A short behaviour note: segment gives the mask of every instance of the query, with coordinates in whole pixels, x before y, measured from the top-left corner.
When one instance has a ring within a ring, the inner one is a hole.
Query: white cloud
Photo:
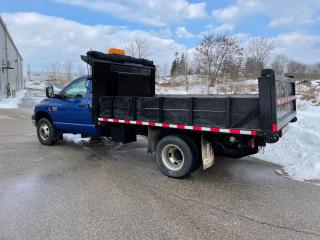
[[[190,3],[185,0],[177,0],[173,1],[169,0],[155,0],[151,1],[139,0],[120,0],[116,1],[106,0],[54,0],[57,2],[73,5],[88,9],[105,13],[112,16],[134,22],[139,22],[147,25],[158,26],[164,26],[171,22],[177,22],[186,19],[197,19],[206,17],[207,13],[205,9],[205,2],[195,3]]]
[[[283,54],[296,61],[307,63],[312,63],[319,62],[320,48],[320,35],[307,34],[295,32],[291,32],[287,33],[282,33],[274,37],[269,37],[274,41],[275,45],[275,49],[271,55]],[[249,37],[248,35],[237,34],[239,40],[242,46],[245,48],[247,47],[249,42],[253,37]]]
[[[227,24],[222,24],[218,26],[214,24],[209,24],[205,26],[205,30],[199,33],[198,37],[202,37],[203,35],[210,34],[230,34],[234,29],[234,25],[229,23],[225,23]]]
[[[32,68],[41,69],[46,65],[56,61],[62,61],[71,60],[77,63],[81,63],[80,55],[91,49],[106,52],[108,48],[112,47],[123,48],[132,40],[139,35],[147,38],[152,45],[153,51],[152,59],[154,59],[155,63],[160,65],[171,62],[176,51],[184,51],[185,47],[177,43],[172,39],[162,38],[153,33],[139,30],[131,30],[126,27],[105,25],[86,25],[78,22],[56,17],[44,15],[37,13],[23,12],[21,13],[6,13],[2,14],[11,34],[23,57],[25,65],[30,64]]]
[[[194,36],[195,35],[191,33],[184,27],[178,27],[176,30],[176,34],[178,38],[193,38]]]
[[[296,32],[291,32],[287,33],[280,34],[274,38],[276,46],[275,54],[285,54],[294,59],[295,60],[304,62],[309,63],[319,62],[320,50],[320,35],[305,34]]]
[[[302,26],[311,24],[317,22],[314,19],[306,16],[296,16],[298,17],[292,16],[285,16],[287,17],[282,17],[274,19],[269,22],[269,26],[274,27],[286,27],[295,26],[297,23]]]
[[[229,6],[225,8],[217,9],[212,11],[213,16],[223,21],[232,21],[247,15],[247,14],[254,13],[254,11],[259,11],[264,6],[257,0],[237,0],[236,4],[234,5]]]
[[[108,48],[112,47],[123,48],[132,40],[137,36],[142,36],[148,38],[152,45],[153,49],[153,54],[151,58],[159,65],[165,65],[170,66],[176,51],[180,52],[191,51],[186,49],[186,47],[169,38],[171,34],[169,29],[164,28],[158,32],[149,32],[138,30],[131,30],[124,26],[96,25],[92,26],[69,20],[62,18],[54,17],[30,12],[28,13],[6,13],[2,14],[11,34],[23,57],[25,66],[30,64],[32,69],[41,69],[47,65],[55,61],[63,61],[70,60],[77,64],[81,62],[80,55],[91,49],[106,52]],[[306,62],[319,62],[320,50],[320,35],[301,33],[293,31],[287,33],[282,33],[274,37],[276,45],[275,53],[285,54],[296,60]],[[244,47],[250,36],[242,33],[235,34]]]
[[[213,32],[218,33],[224,33],[233,31],[234,27],[234,25],[232,24],[223,24],[219,26],[214,28],[213,31]]]
[[[153,35],[156,36],[160,37],[161,38],[168,38],[172,37],[173,33],[172,33],[171,29],[166,27],[167,28],[161,28],[155,31],[152,31]]]
[[[271,0],[267,1],[263,0],[237,0],[236,3],[227,7],[213,10],[212,15],[219,20],[225,23],[235,23],[241,19],[249,17],[255,15],[263,15],[270,19],[269,26],[274,27],[283,27],[292,29],[296,29],[307,25],[316,23],[317,16],[320,10],[320,0],[306,0],[302,1],[282,0]]]

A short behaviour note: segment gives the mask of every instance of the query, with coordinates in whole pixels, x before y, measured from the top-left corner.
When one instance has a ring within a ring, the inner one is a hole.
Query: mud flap
[[[204,171],[206,169],[207,169],[213,165],[215,161],[214,154],[214,152],[212,144],[205,136],[202,136],[201,139],[201,145],[202,163]]]

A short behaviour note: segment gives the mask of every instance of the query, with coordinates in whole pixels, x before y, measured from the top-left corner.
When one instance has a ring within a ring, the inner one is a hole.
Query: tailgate
[[[275,102],[276,108],[276,121],[273,126],[273,132],[276,132],[285,127],[291,121],[296,119],[296,105],[295,86],[295,82],[293,77],[284,76],[276,75],[275,78],[275,82],[276,98]]]
[[[275,75],[273,69],[264,69],[261,74],[261,76],[259,79],[259,90],[260,112],[260,124],[261,130],[268,133],[282,135],[281,129],[287,126],[289,122],[293,122],[297,120],[296,115],[296,104],[295,85],[295,81],[293,77],[289,76]]]

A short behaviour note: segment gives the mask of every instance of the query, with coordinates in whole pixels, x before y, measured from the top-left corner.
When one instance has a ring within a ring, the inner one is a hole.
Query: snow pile
[[[281,165],[284,167],[284,171],[292,178],[296,180],[312,180],[316,179],[320,180],[320,129],[319,125],[320,121],[320,106],[312,106],[306,101],[298,101],[298,122],[289,125],[289,129],[279,141],[275,144],[268,144],[264,151],[260,151],[255,157]]]
[[[0,101],[0,109],[10,109],[17,108],[19,103],[21,103],[23,98],[27,91],[26,90],[16,91],[16,97],[14,98],[1,98]]]
[[[207,76],[197,74],[185,76],[167,77],[161,77],[156,80],[156,93],[159,94],[173,95],[194,94],[204,95],[211,94],[258,94],[258,80],[242,80],[236,81],[228,80],[223,83],[216,83],[214,87],[210,87],[208,91],[207,82],[208,81]]]
[[[31,82],[27,83],[27,86],[26,87],[33,90],[45,90],[46,86],[47,88],[47,83],[44,81],[40,82]]]
[[[189,75],[186,80],[185,76],[169,77],[164,77],[157,79],[156,89],[156,93],[159,94],[179,95],[182,94],[206,94],[207,92],[207,87],[205,83],[206,79],[202,78],[202,76],[196,75]],[[188,89],[187,86],[187,80],[188,82]]]

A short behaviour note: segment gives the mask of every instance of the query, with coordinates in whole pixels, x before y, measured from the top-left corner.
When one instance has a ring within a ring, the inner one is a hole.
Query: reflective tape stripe
[[[148,122],[139,121],[139,120],[135,121],[131,120],[125,120],[106,118],[98,118],[98,121],[102,122],[119,123],[132,124],[137,125],[141,125],[152,126],[169,128],[184,129],[198,131],[205,131],[219,133],[224,133],[242,135],[257,135],[257,131],[255,130],[248,130],[232,129],[214,128],[198,126],[179,125],[173,124],[164,123]]]
[[[294,95],[290,96],[289,96],[281,98],[277,98],[276,101],[276,105],[282,105],[292,101],[296,99],[296,96]]]

